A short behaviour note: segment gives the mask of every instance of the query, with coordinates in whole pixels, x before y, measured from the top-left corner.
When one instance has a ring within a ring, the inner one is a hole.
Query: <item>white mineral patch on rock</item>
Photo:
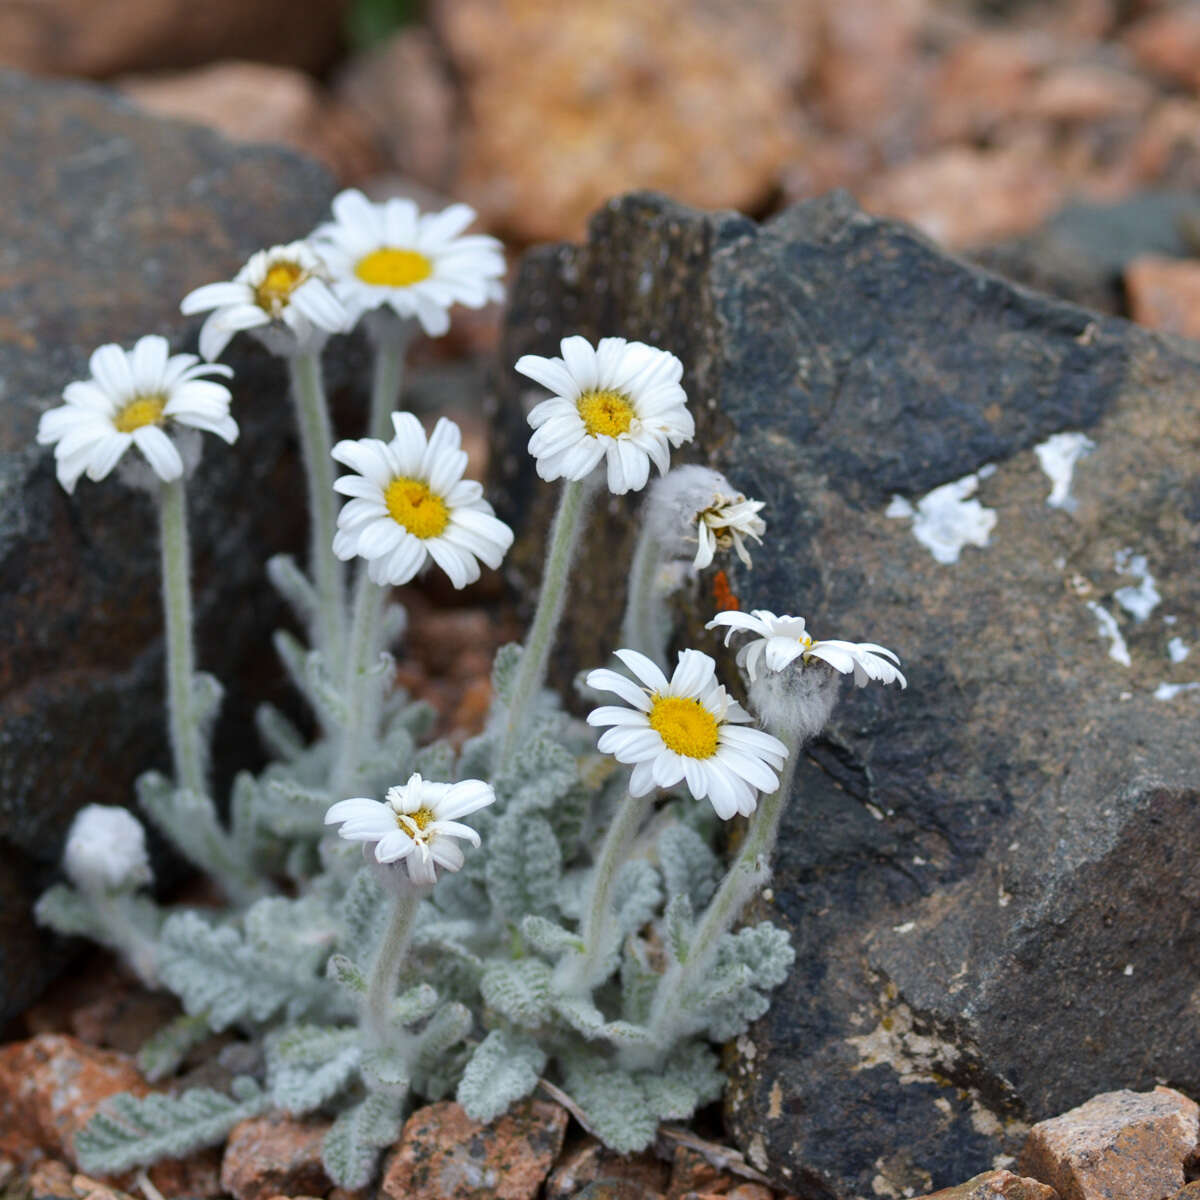
[[[1176,664],[1183,661],[1190,655],[1190,647],[1178,636],[1174,636],[1168,640],[1167,648],[1167,652],[1171,662]]]
[[[979,500],[971,498],[977,489],[980,481],[995,471],[994,466],[989,465],[972,474],[932,490],[914,505],[899,495],[894,496],[885,512],[886,517],[896,519],[911,518],[913,533],[940,564],[956,563],[962,550],[967,545],[986,546],[997,519],[996,511],[983,507]]]
[[[1109,657],[1127,667],[1132,664],[1127,647],[1115,617],[1095,601],[1087,601],[1087,607],[1095,617],[1100,628],[1100,635],[1110,640]]]
[[[1177,684],[1163,682],[1158,685],[1153,694],[1155,699],[1161,701],[1168,701],[1174,698],[1179,694],[1196,690],[1200,690],[1200,682],[1192,682]]]
[[[1077,502],[1069,493],[1075,466],[1079,459],[1095,448],[1095,443],[1081,432],[1063,432],[1054,434],[1044,442],[1034,447],[1040,466],[1052,483],[1052,490],[1046,501],[1049,506],[1071,511],[1075,510]]]
[[[1157,589],[1155,580],[1149,571],[1146,557],[1127,548],[1115,552],[1114,563],[1120,573],[1130,575],[1138,580],[1137,584],[1120,588],[1114,592],[1114,599],[1133,616],[1138,623],[1144,622],[1153,610],[1161,601],[1161,596]]]

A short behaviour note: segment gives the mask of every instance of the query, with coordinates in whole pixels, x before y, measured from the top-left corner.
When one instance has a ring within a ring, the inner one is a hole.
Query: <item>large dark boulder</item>
[[[527,254],[514,292],[503,357],[554,352],[563,333],[640,337],[680,354],[699,433],[690,454],[715,464],[749,494],[767,501],[768,535],[751,571],[721,562],[744,606],[805,615],[817,636],[881,641],[903,657],[909,690],[847,689],[830,725],[801,762],[764,914],[790,928],[798,961],[767,1016],[732,1048],[728,1123],[751,1160],[800,1197],[902,1196],[951,1185],[1015,1154],[1027,1125],[1111,1088],[1147,1089],[1160,1080],[1200,1091],[1200,1028],[1193,997],[1200,966],[1200,760],[1195,747],[1200,693],[1159,687],[1200,679],[1198,656],[1175,662],[1182,647],[1200,642],[1200,349],[1024,289],[945,254],[905,226],[868,217],[837,195],[795,207],[762,227],[732,214],[699,214],[653,196],[633,195],[597,214],[587,245],[546,247]],[[628,547],[626,503],[596,513],[556,667],[562,678],[605,659],[614,644],[625,582],[611,566]],[[524,454],[523,381],[507,372],[498,380],[507,511],[534,517],[512,560],[516,571],[533,581],[555,489],[538,483]],[[996,518],[987,543],[938,562],[894,504],[979,472],[977,498]],[[1052,486],[1033,448],[1058,432],[1085,432],[1095,447],[1075,468],[1071,508],[1047,505]],[[709,576],[695,587],[685,643],[716,652]]]
[[[0,72],[0,390],[5,417],[0,426],[0,1018],[11,1016],[32,998],[62,956],[62,947],[33,924],[29,907],[52,875],[71,815],[86,802],[132,803],[131,782],[147,766],[166,767],[156,515],[150,501],[112,478],[99,485],[83,480],[71,498],[56,483],[51,451],[33,443],[39,414],[59,402],[63,385],[86,375],[89,352],[107,340],[129,345],[142,333],[161,332],[179,349],[194,348],[196,319],[179,316],[178,302],[191,287],[230,276],[255,248],[305,235],[326,211],[334,186],[322,169],[280,149],[236,147],[200,128],[148,118],[103,90]],[[292,423],[283,372],[265,355],[240,338],[229,356],[241,438],[232,450],[210,438],[191,492],[200,665],[225,681],[228,697],[215,745],[220,778],[256,758],[252,707],[279,678],[270,661],[269,633],[281,617],[262,572],[268,554],[301,544],[305,519],[302,479],[291,462]]]

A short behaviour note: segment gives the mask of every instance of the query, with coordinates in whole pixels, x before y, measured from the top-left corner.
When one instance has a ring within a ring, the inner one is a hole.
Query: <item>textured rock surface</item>
[[[646,1194],[660,1194],[665,1190],[669,1174],[668,1167],[651,1152],[628,1156],[621,1155],[609,1150],[592,1138],[588,1139],[564,1153],[547,1179],[544,1190],[544,1200],[569,1200],[588,1184],[600,1180],[618,1179],[628,1181]]]
[[[321,1147],[331,1122],[317,1119],[297,1120],[278,1114],[244,1121],[232,1130],[223,1154],[220,1178],[222,1189],[240,1200],[267,1200],[274,1196],[323,1196],[332,1186],[322,1166]]]
[[[1126,1090],[1097,1095],[1079,1107],[1038,1124],[1031,1131],[1020,1159],[1022,1170],[1054,1186],[1062,1200],[1158,1200],[1172,1195],[1185,1184],[1185,1164],[1191,1164],[1200,1146],[1200,1118],[1195,1101],[1167,1087],[1157,1087],[1150,1093],[1137,1093]]]
[[[380,1192],[391,1200],[534,1200],[561,1150],[568,1118],[563,1108],[543,1101],[528,1101],[518,1105],[488,1126],[471,1120],[456,1102],[440,1102],[420,1108],[406,1121],[401,1138],[386,1166]]]
[[[910,689],[847,691],[822,739],[808,749],[784,823],[769,915],[791,927],[798,965],[765,1019],[739,1042],[727,1115],[750,1159],[791,1190],[819,1198],[930,1191],[972,1176],[1018,1148],[1025,1127],[1115,1085],[1149,1087],[1160,1076],[1200,1089],[1200,1032],[1189,1000],[1200,959],[1195,692],[1155,698],[1196,675],[1167,656],[1169,638],[1200,638],[1200,586],[1193,568],[1200,531],[1200,349],[1028,292],[940,253],[908,229],[868,218],[837,197],[794,208],[761,228],[738,216],[703,216],[649,196],[617,200],[596,218],[586,247],[543,247],[524,259],[501,360],[552,352],[564,332],[639,337],[679,353],[699,430],[695,450],[767,504],[768,536],[751,572],[723,562],[744,605],[805,614],[819,635],[883,641],[904,658]],[[885,515],[894,494],[916,500],[992,464],[979,483],[981,503],[998,515],[988,544],[941,564],[903,521]],[[606,660],[625,597],[618,571],[581,572],[555,665],[562,679]],[[521,528],[544,531],[556,489],[537,483],[523,450],[522,383],[507,373],[498,383],[509,448],[494,458]],[[1033,448],[1061,431],[1085,431],[1095,449],[1076,466],[1070,508],[1048,506],[1052,486]],[[584,543],[595,564],[626,561],[630,504],[611,502],[598,511]],[[698,584],[688,645],[717,648],[698,627],[713,609],[708,576]],[[513,574],[535,579],[542,547],[529,535],[513,552]]]
[[[939,1191],[924,1198],[924,1200],[1061,1200],[1053,1188],[1034,1179],[1018,1176],[1007,1170],[994,1170],[982,1174],[955,1187]]]
[[[146,332],[163,333],[181,349],[193,345],[197,321],[179,316],[178,301],[193,286],[229,276],[256,247],[305,234],[323,214],[333,187],[323,170],[281,151],[238,149],[202,130],[150,119],[103,91],[0,72],[0,188],[9,199],[0,209],[0,387],[7,417],[0,428],[0,656],[0,1017],[19,1011],[45,982],[54,959],[53,941],[33,926],[29,905],[51,878],[68,822],[83,803],[131,803],[131,782],[142,769],[166,765],[160,698],[162,664],[156,521],[150,501],[110,479],[99,486],[84,480],[69,499],[55,481],[51,453],[33,443],[39,413],[58,403],[62,386],[84,373],[91,349],[108,340],[128,344]],[[293,435],[282,372],[242,338],[230,354],[241,439],[232,450],[211,439],[191,490],[200,664],[226,682],[228,698],[215,742],[222,775],[258,753],[250,714],[267,678],[278,688],[267,635],[280,618],[261,574],[266,555],[301,542],[304,511],[299,503],[246,503],[267,489],[279,497],[300,486],[294,467],[279,462]]]

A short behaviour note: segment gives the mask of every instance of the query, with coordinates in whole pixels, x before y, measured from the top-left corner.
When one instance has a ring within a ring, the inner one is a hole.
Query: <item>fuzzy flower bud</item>
[[[744,539],[748,537],[760,542],[767,526],[758,514],[765,504],[760,501],[748,500],[718,471],[700,465],[687,465],[673,469],[653,486],[647,502],[647,517],[652,534],[667,558],[691,556],[695,570],[711,565],[716,550],[734,548],[739,558],[749,567],[751,563]]]
[[[127,808],[92,804],[78,812],[69,831],[63,857],[63,869],[73,884],[83,893],[112,892],[135,888],[152,881],[152,874],[147,855],[144,828]]]

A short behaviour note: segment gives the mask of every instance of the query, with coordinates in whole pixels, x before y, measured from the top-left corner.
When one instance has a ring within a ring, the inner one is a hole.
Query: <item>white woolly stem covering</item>
[[[339,746],[331,781],[331,793],[341,798],[352,788],[363,747],[376,732],[383,682],[380,672],[376,668],[380,651],[379,626],[386,590],[370,580],[365,564],[360,562],[343,687],[346,706],[346,723],[340,734]]]
[[[644,654],[661,667],[665,665],[665,622],[662,603],[663,595],[658,583],[658,576],[663,564],[664,548],[653,532],[652,522],[643,521],[630,569],[628,592],[622,626],[620,645]]]
[[[386,1045],[391,1037],[390,1018],[400,967],[411,939],[415,917],[421,898],[421,892],[414,888],[408,888],[394,896],[390,917],[369,975],[363,1011],[363,1029],[376,1045]]]
[[[390,415],[399,408],[404,378],[405,356],[411,336],[411,323],[397,320],[383,327],[377,322],[371,325],[375,348],[368,436],[390,442],[394,432]]]

